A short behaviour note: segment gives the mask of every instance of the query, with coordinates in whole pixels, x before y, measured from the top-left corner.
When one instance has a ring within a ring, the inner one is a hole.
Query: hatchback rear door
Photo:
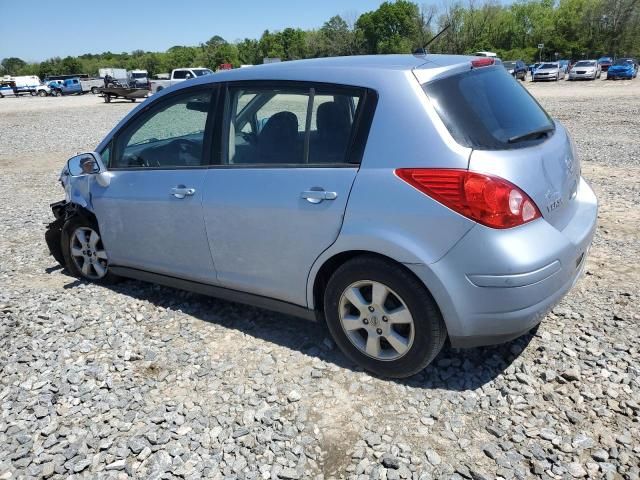
[[[426,93],[432,98],[440,116],[458,143],[473,148],[469,163],[469,170],[499,176],[518,186],[532,198],[547,221],[560,230],[564,227],[573,213],[572,202],[578,187],[580,175],[580,165],[569,136],[561,124],[554,122],[524,87],[513,80],[501,67],[482,67],[428,83],[424,87]]]
[[[203,204],[205,223],[220,285],[225,287],[305,306],[307,278],[312,265],[319,255],[335,241],[340,231],[350,191],[358,170],[371,116],[372,96],[363,89],[301,82],[244,82],[227,85],[225,106],[219,132],[220,164],[211,168],[207,175]]]

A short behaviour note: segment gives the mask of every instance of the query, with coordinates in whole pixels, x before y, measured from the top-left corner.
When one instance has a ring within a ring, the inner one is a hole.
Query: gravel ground
[[[599,226],[584,278],[534,333],[502,346],[461,351],[446,347],[431,367],[405,382],[377,379],[351,365],[335,348],[323,326],[247,307],[131,280],[110,288],[80,282],[62,272],[43,246],[44,225],[52,218],[47,204],[63,197],[56,178],[65,159],[78,150],[89,150],[133,105],[129,103],[104,104],[96,97],[3,99],[0,107],[0,478],[284,478],[462,479],[579,478],[640,479],[640,344],[639,340],[640,230],[640,81],[526,84],[548,111],[570,127],[582,158],[583,173],[596,190],[601,203]]]

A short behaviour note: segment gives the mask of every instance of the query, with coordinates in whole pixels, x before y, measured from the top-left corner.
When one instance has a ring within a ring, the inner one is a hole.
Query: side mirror
[[[96,180],[99,185],[106,187],[110,185],[111,174],[107,171],[105,166],[99,153],[93,152],[88,152],[77,155],[69,159],[67,163],[67,169],[71,177],[78,177],[88,175],[96,175]]]
[[[89,174],[95,174],[100,173],[101,167],[93,153],[84,153],[83,154],[77,155],[69,159],[67,163],[67,168],[71,176],[76,177]]]

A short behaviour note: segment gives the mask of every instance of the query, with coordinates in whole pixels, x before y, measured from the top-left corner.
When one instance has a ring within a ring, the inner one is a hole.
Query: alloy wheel
[[[89,227],[79,227],[72,233],[70,244],[70,251],[71,257],[75,265],[84,277],[93,280],[98,280],[103,278],[107,274],[108,266],[108,258],[100,237],[98,233]]]
[[[377,360],[386,361],[391,361],[399,359],[409,351],[413,343],[415,331],[414,321],[410,311],[403,299],[396,292],[378,281],[364,280],[349,285],[342,293],[339,304],[339,316],[341,325],[347,337],[356,348],[364,354]]]

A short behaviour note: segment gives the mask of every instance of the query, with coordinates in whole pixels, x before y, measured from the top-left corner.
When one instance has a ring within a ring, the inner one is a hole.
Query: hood
[[[628,64],[624,65],[613,65],[608,69],[611,71],[620,71],[633,70],[634,68],[632,64]]]

